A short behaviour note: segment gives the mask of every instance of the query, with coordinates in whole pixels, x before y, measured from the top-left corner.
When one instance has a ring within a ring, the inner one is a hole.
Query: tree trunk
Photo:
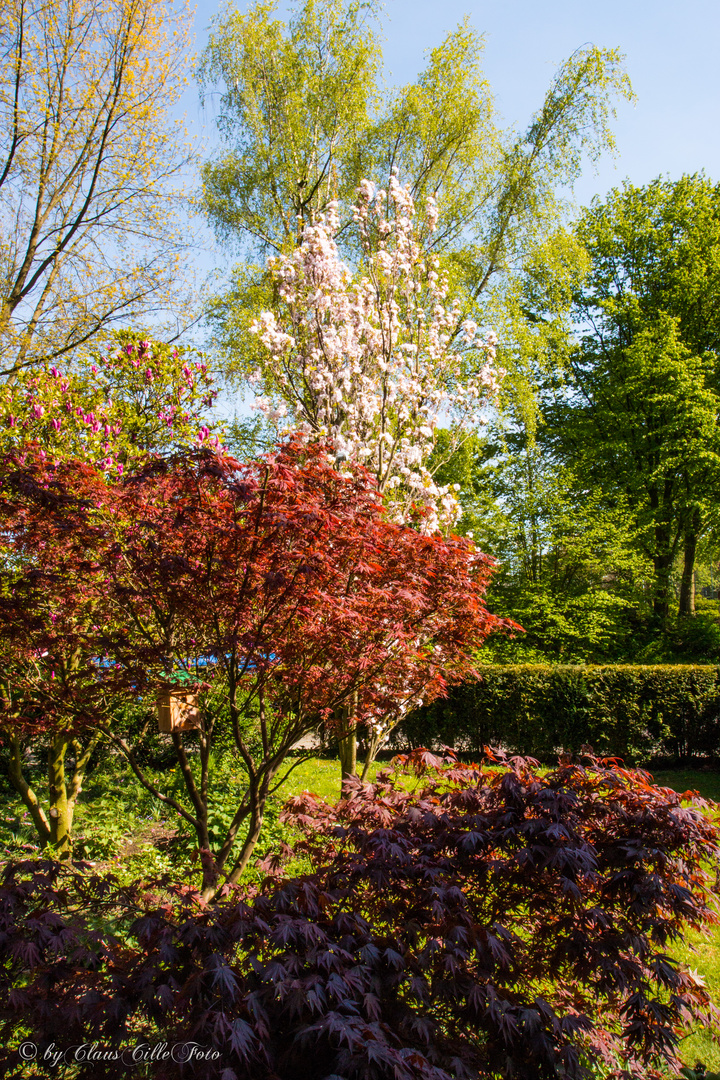
[[[357,767],[357,738],[356,731],[352,730],[345,736],[339,739],[338,744],[339,757],[341,769],[341,780],[344,781],[349,778],[356,775]]]
[[[10,757],[9,778],[12,785],[20,796],[32,819],[37,833],[41,848],[45,847],[50,843],[51,837],[50,824],[40,803],[35,793],[26,781],[22,771],[22,751],[18,735],[12,735],[10,742]]]
[[[664,629],[666,626],[670,611],[670,586],[673,563],[676,549],[670,550],[670,545],[663,545],[659,552],[653,557],[654,571],[653,613],[658,624]]]
[[[249,827],[239,855],[231,872],[227,877],[228,884],[237,884],[245,870],[252,856],[260,836],[264,819],[265,799],[261,798],[251,810]],[[202,897],[206,901],[212,898],[217,890],[217,883],[203,890]]]
[[[680,592],[678,616],[695,616],[695,579],[694,570],[700,525],[699,514],[696,510],[692,516],[684,536],[684,558]]]
[[[48,784],[50,832],[50,843],[56,850],[61,859],[70,859],[72,848],[71,835],[74,805],[68,798],[65,776],[65,756],[71,740],[66,736],[60,735],[53,738],[48,754]]]
[[[356,690],[352,695],[349,704],[343,708],[342,731],[338,743],[338,750],[341,769],[341,782],[357,774],[357,740],[356,719],[358,708],[358,695]]]

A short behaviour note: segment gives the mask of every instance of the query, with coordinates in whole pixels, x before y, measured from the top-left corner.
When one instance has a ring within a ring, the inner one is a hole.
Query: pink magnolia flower
[[[462,511],[453,489],[435,482],[429,466],[438,426],[450,430],[449,456],[465,441],[468,425],[483,423],[482,411],[497,393],[500,373],[495,371],[495,338],[478,339],[474,323],[463,319],[460,301],[448,301],[448,281],[437,259],[415,227],[415,205],[408,186],[402,187],[393,169],[386,191],[377,191],[369,181],[361,182],[354,216],[365,257],[364,276],[359,279],[341,259],[335,238],[340,224],[336,205],[304,229],[301,245],[292,253],[269,260],[281,302],[275,311],[262,312],[250,328],[267,350],[264,368],[253,377],[258,393],[254,407],[278,426],[289,406],[292,426],[310,438],[331,439],[337,461],[360,461],[374,474],[393,521],[419,520],[424,533],[452,526]],[[429,199],[423,232],[432,232],[438,223],[438,207]],[[464,365],[462,352],[472,350],[471,364]]]

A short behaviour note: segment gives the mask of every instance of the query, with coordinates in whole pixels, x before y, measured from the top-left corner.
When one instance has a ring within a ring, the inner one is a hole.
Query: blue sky
[[[584,43],[618,48],[627,55],[626,65],[638,98],[637,105],[620,104],[616,129],[619,158],[601,162],[597,176],[588,168],[575,191],[580,204],[628,178],[640,185],[663,173],[672,178],[702,169],[713,179],[720,181],[720,4],[715,0],[687,0],[682,4],[665,0],[606,0],[592,5],[574,0],[502,0],[493,4],[454,0],[387,0],[384,24],[386,77],[391,84],[411,82],[423,67],[426,52],[436,45],[467,13],[476,29],[485,36],[485,70],[504,119],[522,130],[542,99],[558,65]],[[200,0],[195,18],[196,46],[202,48],[216,5]],[[186,95],[187,113],[195,132],[210,120],[208,113],[201,114],[194,91]]]
[[[673,177],[702,169],[720,182],[720,3],[701,0],[639,2],[635,0],[606,0],[592,5],[571,0],[504,0],[492,5],[449,0],[438,3],[428,0],[390,0],[387,59],[399,81],[406,81],[419,64],[423,53],[466,13],[486,39],[485,68],[502,115],[512,124],[524,128],[531,113],[537,108],[557,66],[578,47],[586,43],[618,48],[627,56],[626,65],[638,98],[637,105],[620,104],[616,129],[619,158],[602,162],[597,177],[590,170],[577,188],[581,203],[619,183],[626,176],[641,185],[663,172]],[[412,31],[404,29],[413,10]]]
[[[484,69],[505,122],[523,131],[541,102],[559,64],[584,43],[622,50],[638,101],[635,105],[620,102],[615,130],[619,157],[602,159],[596,172],[589,166],[574,189],[577,202],[582,206],[628,178],[639,186],[662,174],[674,179],[685,173],[701,171],[720,183],[720,3],[716,0],[687,0],[682,4],[665,0],[604,0],[591,6],[576,0],[500,0],[494,4],[454,0],[386,0],[384,56],[387,82],[400,85],[412,81],[424,67],[426,54],[468,14],[473,25],[485,38]],[[209,145],[214,139],[211,110],[200,108],[196,89],[190,86],[183,102],[190,128]],[[207,249],[196,253],[195,261],[202,278],[213,268],[222,276],[234,260],[228,253],[216,250],[206,232]],[[209,25],[218,8],[212,0],[198,0],[195,23],[196,49],[201,50],[207,39]],[[288,11],[288,2],[281,0],[279,11]],[[250,6],[240,1],[240,11]]]

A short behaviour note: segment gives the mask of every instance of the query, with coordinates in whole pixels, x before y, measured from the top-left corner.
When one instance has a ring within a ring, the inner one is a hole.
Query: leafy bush
[[[671,755],[680,760],[700,754],[720,754],[720,668],[713,665],[619,665],[597,666],[536,665],[500,666],[482,666],[480,680],[451,688],[447,697],[412,713],[399,727],[394,745],[452,746],[480,754],[484,746],[500,744],[513,751],[552,762],[563,749],[577,754],[584,745],[591,745],[596,753],[616,755],[630,762],[647,761],[657,754]]]
[[[74,812],[89,755],[100,738],[126,757],[139,781],[193,830],[201,861],[203,896],[212,897],[222,879],[237,883],[253,856],[270,794],[282,780],[293,746],[321,723],[333,729],[345,745],[359,726],[371,733],[371,750],[414,701],[430,699],[475,671],[474,653],[491,631],[513,625],[490,614],[483,601],[494,563],[465,538],[432,536],[386,519],[374,478],[358,464],[338,473],[328,445],[290,437],[262,460],[241,464],[221,452],[201,450],[167,459],[154,458],[118,479],[81,462],[52,462],[38,451],[0,459],[0,658],[11,693],[0,699],[0,733],[12,746],[12,779],[35,824],[40,842],[70,858]],[[185,790],[185,803],[151,780],[141,757],[160,768],[167,763],[147,746],[156,694],[170,694],[179,680],[200,699],[192,727],[172,730],[172,745]],[[234,807],[214,808],[209,828],[212,753],[216,732],[245,768],[245,784],[236,788]],[[23,775],[23,740],[44,732],[48,735],[47,815]],[[73,748],[78,766],[68,782],[64,763]],[[127,739],[139,732],[140,760]],[[87,750],[75,749],[76,737],[87,732]]]
[[[375,785],[351,782],[336,807],[306,793],[292,801],[286,816],[305,831],[304,853],[324,862],[315,873],[269,885],[253,897],[232,891],[210,906],[183,889],[146,893],[51,862],[9,866],[0,895],[0,1024],[6,1066],[17,1065],[17,1044],[30,1033],[38,1048],[98,1041],[106,1048],[189,1039],[217,1050],[217,1058],[193,1062],[188,1073],[203,1080],[440,1080],[500,1077],[577,1080],[595,1066],[606,1076],[653,1080],[678,1067],[675,1051],[682,1024],[694,1018],[711,1025],[718,1018],[702,985],[665,952],[686,927],[714,918],[705,861],[720,854],[720,831],[696,808],[684,808],[677,793],[652,786],[647,776],[594,760],[541,774],[530,759],[495,760],[482,769],[418,752],[410,761],[419,779],[383,773]],[[158,1058],[146,1064],[147,1075],[160,1078],[184,1075],[177,1062]],[[94,1061],[93,1080],[117,1076],[118,1061]],[[267,858],[266,869],[275,875],[277,859]]]

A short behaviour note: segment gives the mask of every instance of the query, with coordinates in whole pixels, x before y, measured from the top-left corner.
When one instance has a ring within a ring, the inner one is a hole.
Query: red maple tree
[[[37,722],[73,729],[96,729],[126,754],[141,783],[182,816],[195,833],[202,858],[204,896],[212,896],[223,874],[231,883],[240,879],[259,837],[268,796],[281,783],[288,754],[302,736],[319,725],[375,724],[442,693],[449,682],[467,678],[473,671],[473,652],[492,630],[512,625],[488,613],[483,598],[493,563],[462,538],[429,537],[387,521],[372,477],[360,467],[340,476],[324,447],[291,440],[263,459],[243,465],[231,458],[207,452],[154,461],[113,483],[91,469],[34,460],[6,462],[0,474],[3,536],[7,550],[0,608],[0,641],[12,667],[12,683]],[[173,731],[171,737],[186,786],[184,803],[159,789],[143,771],[130,745],[114,727],[111,707],[118,695],[153,695],[181,680],[200,695],[200,726],[192,732]],[[248,778],[224,837],[213,842],[208,825],[213,742],[222,730],[230,735]],[[75,666],[60,698],[47,671],[66,655],[71,640]],[[16,726],[20,720],[16,706],[5,722]]]

